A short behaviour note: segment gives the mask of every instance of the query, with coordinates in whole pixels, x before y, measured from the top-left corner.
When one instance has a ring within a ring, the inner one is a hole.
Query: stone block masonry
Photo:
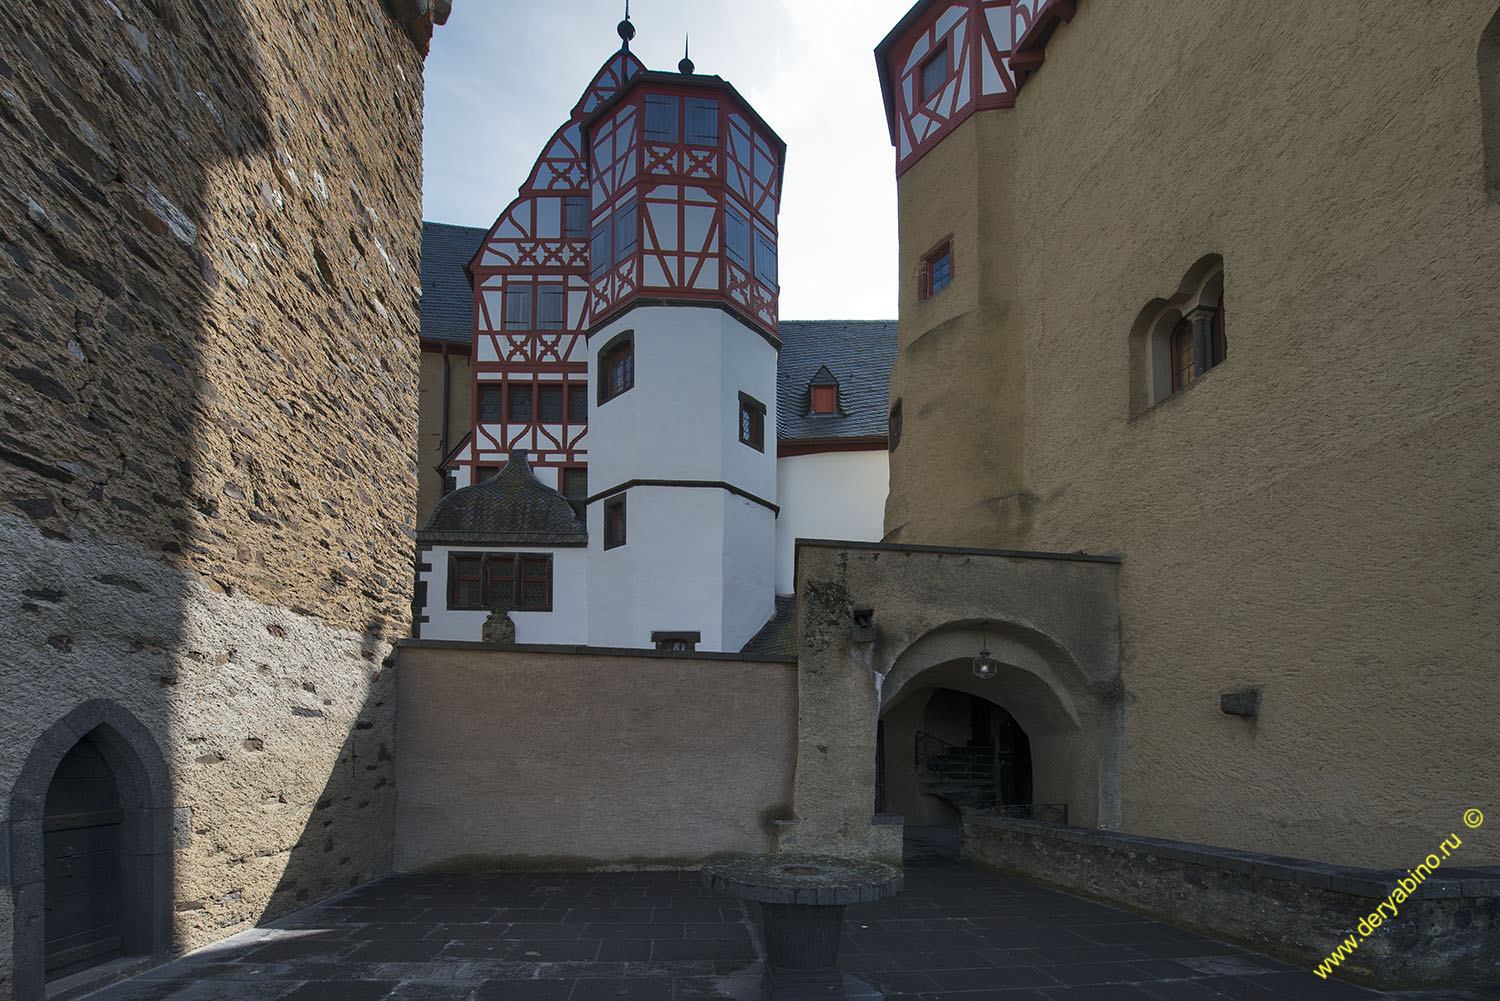
[[[193,948],[388,869],[391,849],[393,723],[386,656],[409,627],[411,541],[397,528],[413,520],[420,228],[422,53],[431,20],[400,21],[377,0],[306,0],[286,5],[234,0],[43,0],[0,9],[0,536],[0,608],[9,626],[0,639],[0,810],[7,827],[0,876],[0,974],[0,999],[38,997],[42,924],[35,875],[23,871],[37,790],[24,787],[35,770],[54,767],[44,736],[79,706],[104,700],[119,719],[134,719],[170,774],[172,949]]]

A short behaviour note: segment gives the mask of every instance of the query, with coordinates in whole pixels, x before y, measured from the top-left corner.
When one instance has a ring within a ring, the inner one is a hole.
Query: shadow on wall
[[[254,920],[382,872],[389,860],[391,723],[380,662],[407,617],[406,540],[390,544],[366,487],[388,497],[380,472],[409,423],[386,412],[406,397],[407,359],[380,351],[380,323],[414,335],[417,213],[392,177],[415,166],[357,147],[368,120],[420,115],[411,93],[379,90],[385,74],[339,64],[349,11],[330,0],[298,5],[295,13],[228,0],[80,5],[46,1],[0,9],[0,283],[0,538],[11,557],[0,571],[0,603],[14,626],[1,636],[0,789],[12,864],[3,872],[1,996],[41,998],[45,979],[118,953],[155,955],[212,941]],[[370,3],[369,50],[346,58],[390,56],[399,31]],[[63,892],[49,865],[93,873]]]

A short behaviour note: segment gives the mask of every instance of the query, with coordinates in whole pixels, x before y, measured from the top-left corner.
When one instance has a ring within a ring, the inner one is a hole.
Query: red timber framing
[[[584,341],[589,289],[589,207],[591,194],[581,135],[583,121],[645,67],[631,53],[613,53],[589,84],[567,120],[551,137],[518,195],[495,222],[469,267],[474,291],[472,366],[474,383],[471,445],[460,460],[474,470],[503,465],[513,449],[525,449],[544,484],[561,486],[561,470],[585,464],[587,360]],[[552,477],[541,472],[545,467],[557,468]],[[583,409],[570,401],[576,392]]]
[[[729,84],[714,76],[640,72],[583,123],[592,199],[589,329],[595,329],[636,301],[718,305],[741,317],[775,343],[777,327],[777,226],[786,146]]]
[[[876,48],[876,57],[892,143],[896,148],[898,177],[976,110],[1014,107],[1017,93],[1031,71],[1041,65],[1042,49],[1059,21],[1071,20],[1077,0],[929,0],[916,4]],[[938,84],[933,67],[946,48],[946,79]]]

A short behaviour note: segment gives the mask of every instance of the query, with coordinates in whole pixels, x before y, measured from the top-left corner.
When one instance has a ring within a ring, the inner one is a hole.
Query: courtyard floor
[[[703,890],[696,871],[583,874],[395,875],[90,995],[91,1001],[688,1001],[759,998],[760,948],[752,906]],[[840,960],[850,1001],[1286,1001],[1396,998],[1429,1001],[1500,1001],[1500,990],[1374,991],[1317,978],[1312,972],[1113,908],[958,863],[942,834],[915,832],[909,841],[905,889],[890,901],[848,908]]]

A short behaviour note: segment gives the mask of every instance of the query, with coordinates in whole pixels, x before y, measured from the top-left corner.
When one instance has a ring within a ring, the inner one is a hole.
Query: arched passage
[[[10,878],[14,908],[14,990],[17,1001],[36,1001],[44,996],[46,982],[123,955],[165,960],[171,951],[171,798],[166,764],[150,732],[122,706],[106,700],[93,700],[78,707],[43,733],[34,746],[9,797]]]
[[[963,812],[1032,802],[1032,768],[1030,740],[1024,729],[991,693],[980,694],[944,687],[909,686],[882,715],[883,747],[884,811],[903,815],[906,825],[919,826],[957,824]]]

